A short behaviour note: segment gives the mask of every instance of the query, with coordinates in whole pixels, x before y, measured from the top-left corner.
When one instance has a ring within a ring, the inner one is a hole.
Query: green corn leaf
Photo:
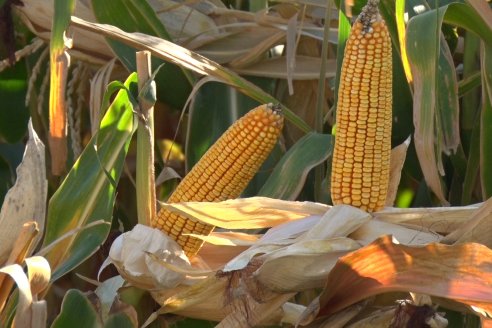
[[[310,132],[294,144],[279,162],[268,180],[260,191],[258,195],[268,197],[286,200],[295,200],[304,186],[307,176],[311,169],[328,159],[332,152],[332,135],[322,134]]]
[[[115,197],[115,185],[119,180],[130,140],[135,128],[133,109],[127,90],[120,90],[116,96],[101,123],[100,131],[94,136],[59,188],[51,198],[48,209],[47,224],[44,245],[46,247],[68,233],[92,224],[88,229],[78,231],[62,241],[50,246],[46,255],[53,271],[52,280],[55,280],[74,268],[96,251],[106,238],[112,218],[112,213]],[[127,89],[136,89],[136,74],[132,74],[124,84]],[[94,224],[101,220],[106,224]]]

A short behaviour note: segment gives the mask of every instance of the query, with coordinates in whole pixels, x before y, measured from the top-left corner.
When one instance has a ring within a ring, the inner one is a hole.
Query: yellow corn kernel
[[[233,124],[203,156],[181,182],[168,200],[168,203],[195,201],[221,201],[239,197],[256,173],[275,145],[280,134],[283,124],[283,117],[277,107],[270,104],[259,106],[249,112]],[[202,240],[186,235],[190,233],[204,235],[209,235],[215,227],[195,221],[161,208],[152,225],[166,233],[178,242],[189,257],[195,255],[203,244]]]
[[[388,187],[391,145],[392,107],[392,64],[391,41],[387,27],[378,10],[378,0],[369,0],[354,24],[347,42],[341,72],[336,123],[336,138],[333,159],[331,182],[331,196],[334,204],[347,204],[361,208],[369,212],[376,211],[384,207]]]

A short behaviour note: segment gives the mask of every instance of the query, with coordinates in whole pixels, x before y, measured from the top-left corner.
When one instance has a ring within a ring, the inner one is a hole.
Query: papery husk
[[[446,246],[439,244],[443,236],[432,229],[440,219],[448,226],[459,227],[472,213],[481,218],[487,217],[488,204],[457,208],[421,209],[398,209],[388,208],[380,212],[369,214],[351,206],[341,205],[332,207],[316,203],[283,201],[260,197],[213,203],[190,202],[163,205],[171,210],[196,220],[229,228],[244,229],[271,227],[264,235],[248,237],[245,233],[223,232],[202,239],[209,241],[192,261],[190,267],[167,263],[164,259],[154,260],[162,268],[180,273],[187,277],[186,284],[180,283],[171,288],[153,287],[152,296],[162,307],[158,313],[171,313],[199,319],[222,321],[219,325],[243,327],[299,320],[306,325],[320,315],[344,315],[336,320],[347,322],[349,316],[355,318],[354,327],[363,327],[369,322],[388,322],[390,314],[372,313],[359,318],[352,305],[385,291],[414,291],[423,295],[434,295],[433,301],[445,300],[454,304],[461,304],[466,311],[482,309],[489,314],[490,307],[486,297],[477,288],[487,288],[485,284],[492,271],[482,264],[483,279],[470,285],[471,268],[478,265],[476,254],[486,252],[484,247],[473,244]],[[283,305],[299,292],[324,287],[319,303],[313,302],[300,316],[300,310],[285,312]],[[364,284],[354,287],[345,287],[345,258],[366,270],[358,277],[364,281],[372,274],[375,283],[381,279],[381,286],[368,284],[369,290],[364,289]],[[446,291],[438,285],[440,280],[463,285],[460,291]],[[391,273],[382,277],[377,276],[390,269],[384,263],[391,263],[397,284],[393,285]],[[136,276],[128,280],[140,288],[148,288]],[[456,255],[445,247],[458,247]],[[465,292],[465,286],[473,286],[473,291]],[[379,238],[385,234],[395,236],[394,241],[389,237]],[[432,283],[426,282],[424,277],[433,277]],[[432,269],[427,270],[425,263],[432,264]],[[459,257],[466,253],[467,261]],[[401,284],[398,279],[410,279]]]
[[[471,243],[449,246],[436,243],[427,245],[423,247],[412,247],[400,245],[388,236],[384,236],[367,246],[340,258],[340,260],[330,273],[328,277],[326,286],[321,294],[305,312],[300,319],[303,324],[308,324],[316,317],[329,316],[345,308],[350,305],[375,295],[392,291],[408,291],[435,296],[467,306],[469,311],[489,317],[492,312],[492,263],[492,251],[485,246]]]
[[[132,231],[120,235],[112,244],[107,262],[114,264],[123,278],[129,282],[141,288],[150,290],[161,289],[168,289],[176,287],[178,284],[185,283],[186,277],[184,273],[167,269],[160,264],[156,259],[160,259],[165,261],[172,265],[179,267],[190,268],[190,263],[184,252],[175,241],[157,229],[141,225],[136,225]],[[149,256],[149,253],[156,257]]]

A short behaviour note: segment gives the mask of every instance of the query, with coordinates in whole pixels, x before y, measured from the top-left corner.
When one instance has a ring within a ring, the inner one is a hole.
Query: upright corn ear
[[[170,197],[168,203],[195,201],[221,201],[239,197],[245,188],[256,173],[273,148],[277,141],[283,125],[283,117],[277,108],[271,105],[261,105],[249,112],[230,127],[216,142],[184,178]],[[204,235],[210,234],[215,227],[195,221],[161,208],[158,214],[153,226],[162,230],[178,242],[188,256],[196,255],[203,242],[199,239],[186,235],[190,233]]]
[[[331,184],[331,196],[334,204],[348,204],[370,212],[379,210],[384,207],[388,188],[390,163],[392,114],[392,64],[391,41],[387,27],[378,10],[378,0],[369,0],[354,24],[347,42],[342,66],[338,97],[335,146],[333,158]]]

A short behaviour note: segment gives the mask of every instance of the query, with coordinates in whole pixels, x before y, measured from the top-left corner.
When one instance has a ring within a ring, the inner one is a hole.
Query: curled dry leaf
[[[409,291],[446,298],[465,305],[472,309],[479,309],[489,317],[492,313],[492,251],[483,245],[470,243],[450,246],[435,243],[422,247],[413,247],[397,244],[388,236],[384,236],[367,246],[342,257],[330,273],[323,291],[310,308],[319,308],[317,316],[326,316],[337,312],[350,305],[374,295],[392,291]],[[312,311],[307,310],[302,316],[307,318],[312,315]],[[303,324],[309,323],[302,320]]]
[[[47,189],[47,183],[45,171],[45,153],[44,146],[34,130],[31,122],[28,123],[29,139],[27,143],[22,162],[17,169],[17,179],[15,184],[6,194],[0,213],[0,248],[0,266],[6,261],[16,241],[12,236],[18,236],[24,224],[31,221],[35,221],[40,232],[31,250],[33,249],[37,241],[42,234],[44,227],[46,209]]]
[[[18,263],[0,268],[0,273],[7,274],[14,280],[17,285],[19,298],[17,304],[15,318],[12,327],[43,327],[46,325],[47,311],[47,306],[44,300],[38,300],[38,293],[45,289],[48,285],[51,275],[51,271],[47,260],[42,257],[36,256],[25,260],[28,269],[29,279],[25,274],[23,269]]]

